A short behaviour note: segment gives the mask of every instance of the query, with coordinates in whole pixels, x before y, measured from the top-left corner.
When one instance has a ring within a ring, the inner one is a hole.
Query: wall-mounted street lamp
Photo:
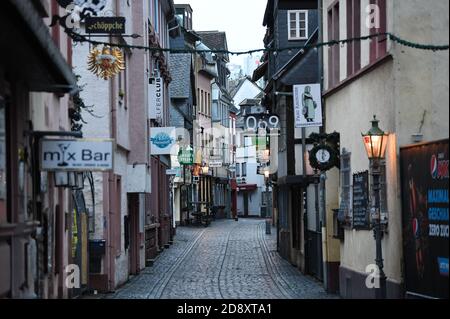
[[[372,121],[372,127],[367,133],[363,134],[363,139],[366,150],[369,160],[379,160],[384,158],[385,156],[387,141],[389,134],[380,129],[378,124],[379,120],[378,121],[375,115]]]
[[[374,114],[374,116],[371,129],[366,133],[362,135],[365,148],[370,162],[373,185],[373,191],[374,193],[372,206],[375,211],[375,216],[373,221],[374,225],[374,234],[376,242],[376,257],[375,261],[379,271],[379,277],[380,283],[379,288],[376,289],[376,299],[386,299],[386,277],[383,270],[382,243],[381,215],[380,208],[380,177],[381,173],[380,166],[381,162],[385,157],[387,142],[389,134],[379,128],[379,121]]]

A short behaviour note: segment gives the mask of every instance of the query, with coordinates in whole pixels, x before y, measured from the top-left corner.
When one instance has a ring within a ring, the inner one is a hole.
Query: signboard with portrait
[[[449,298],[449,199],[448,195],[449,181],[449,163],[448,140],[444,140],[405,148],[401,148],[401,169],[402,191],[404,263],[406,289],[409,294],[417,296],[426,296],[436,298]]]
[[[293,88],[294,110],[295,128],[320,127],[323,125],[322,113],[321,92],[321,88],[320,84],[305,84],[303,85],[294,85]]]

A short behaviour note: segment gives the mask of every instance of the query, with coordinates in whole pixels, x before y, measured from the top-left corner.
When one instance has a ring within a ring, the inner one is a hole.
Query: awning
[[[238,184],[238,191],[253,191],[257,190],[257,185],[255,184]]]
[[[63,93],[74,92],[77,88],[77,80],[69,65],[54,42],[50,34],[50,28],[45,25],[43,18],[34,1],[24,0],[6,0],[2,5],[2,9],[0,13],[0,62],[5,70],[9,73],[14,75],[13,80],[22,81],[28,86],[29,91]]]

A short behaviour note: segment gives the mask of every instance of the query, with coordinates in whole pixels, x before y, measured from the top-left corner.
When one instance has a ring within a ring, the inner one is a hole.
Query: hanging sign
[[[41,149],[40,158],[41,170],[46,171],[107,171],[113,169],[114,141],[109,139],[101,140],[64,140],[46,139],[41,141]]]
[[[151,152],[152,155],[170,155],[174,152],[176,144],[176,132],[174,127],[165,127],[161,128],[151,128],[150,134],[151,134],[150,138]]]
[[[163,108],[164,104],[163,85],[163,80],[160,76],[155,78],[150,78],[148,86],[148,98],[149,118],[155,120],[161,124],[163,121],[164,112]]]
[[[166,175],[170,176],[181,177],[181,168],[179,167],[177,168],[167,169],[166,171]]]
[[[178,154],[178,160],[181,165],[193,165],[194,161],[194,153],[192,149],[183,150],[181,149]]]
[[[86,17],[85,22],[85,27],[86,33],[91,34],[125,34],[126,30],[125,25],[126,27],[126,21],[125,17]]]
[[[295,128],[317,127],[321,127],[323,124],[322,113],[321,92],[321,88],[320,84],[307,84],[303,85],[293,85],[294,110],[295,124]]]
[[[105,80],[108,80],[122,71],[125,70],[125,58],[123,53],[121,49],[117,48],[112,48],[108,46],[102,46],[104,48],[94,47],[89,54],[88,59],[88,70],[95,74],[96,76],[101,78]]]
[[[208,165],[211,168],[219,168],[223,167],[223,162],[220,160],[213,160],[209,162]]]

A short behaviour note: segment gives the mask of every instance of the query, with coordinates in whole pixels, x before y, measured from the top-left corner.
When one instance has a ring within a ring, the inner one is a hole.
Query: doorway
[[[140,271],[140,236],[139,227],[140,215],[139,194],[128,194],[128,200],[129,214],[126,218],[125,223],[125,228],[126,232],[125,239],[125,249],[129,248],[129,275],[137,275]]]
[[[248,193],[244,193],[243,197],[244,205],[244,217],[248,217],[249,215],[249,200]]]

